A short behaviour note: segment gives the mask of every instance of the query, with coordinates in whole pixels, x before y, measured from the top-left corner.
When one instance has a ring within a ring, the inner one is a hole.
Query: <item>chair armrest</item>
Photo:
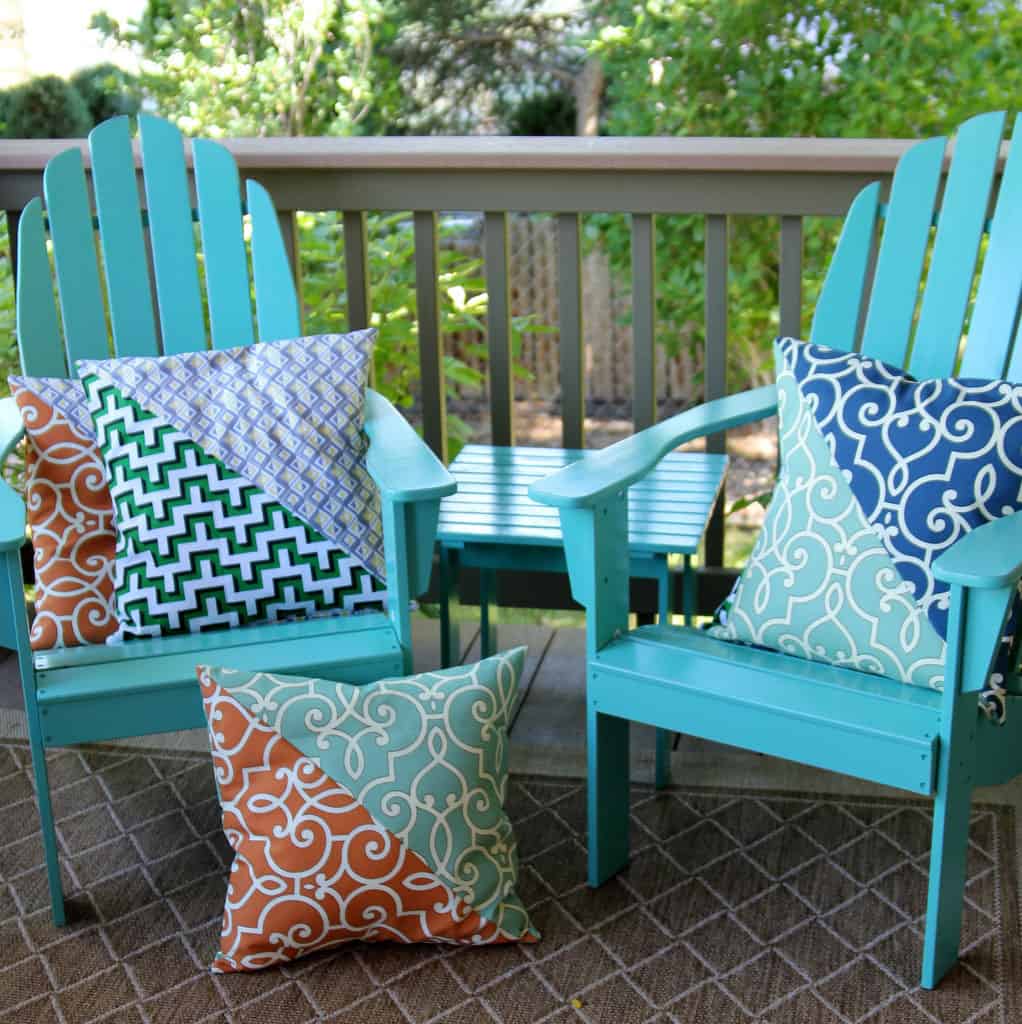
[[[18,549],[25,543],[25,507],[23,499],[4,481],[0,478],[0,551]],[[16,402],[11,396],[0,400],[0,463],[5,460],[24,435],[23,422]]]
[[[652,470],[660,459],[682,443],[745,423],[765,418],[777,410],[776,386],[769,385],[713,401],[681,413],[604,449],[593,457],[572,465],[530,486],[529,495],[535,501],[564,508],[591,506],[631,485]]]
[[[944,582],[977,589],[990,589],[1014,586],[1022,577],[1022,513],[1017,512],[989,522],[971,531],[960,539],[933,562],[934,577]]]
[[[402,503],[441,498],[456,491],[456,481],[411,426],[386,398],[371,389],[366,394],[365,428],[371,442],[366,461],[368,470],[379,488],[383,497],[393,502]]]

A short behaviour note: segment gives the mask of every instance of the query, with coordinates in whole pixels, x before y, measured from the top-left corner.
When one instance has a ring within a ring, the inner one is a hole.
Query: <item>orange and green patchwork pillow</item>
[[[358,686],[325,680],[200,666],[199,677],[227,838],[235,851],[224,909],[220,954],[212,966],[216,972],[252,971],[350,941],[432,942],[479,945],[539,939],[515,890],[518,874],[516,840],[503,806],[508,784],[508,727],[526,650],[521,647],[472,665]]]
[[[30,645],[36,650],[102,643],[117,629],[113,574],[116,537],[112,501],[81,382],[54,378],[10,377],[10,386],[24,423],[26,436],[26,508],[32,538],[36,587]]]

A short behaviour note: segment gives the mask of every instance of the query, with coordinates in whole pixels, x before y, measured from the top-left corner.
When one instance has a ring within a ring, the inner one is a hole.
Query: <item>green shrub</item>
[[[85,136],[92,126],[89,110],[81,94],[67,81],[54,74],[35,78],[8,91],[5,102],[5,135],[9,138],[65,138]]]
[[[136,77],[110,62],[98,65],[80,70],[70,78],[70,84],[78,90],[86,104],[93,126],[115,116],[137,114],[140,106]]]

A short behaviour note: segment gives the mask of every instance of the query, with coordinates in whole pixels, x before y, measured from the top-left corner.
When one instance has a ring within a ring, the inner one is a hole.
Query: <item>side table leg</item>
[[[491,656],[495,651],[497,643],[497,629],[491,622],[491,606],[495,596],[495,570],[488,568],[481,568],[479,579],[480,625],[480,657],[485,658]]]
[[[657,728],[655,732],[654,780],[656,788],[663,788],[671,783],[671,752],[674,733],[668,729]],[[671,580],[667,555],[657,555],[658,615],[658,622],[661,626],[670,624],[671,596],[670,592]]]
[[[440,590],[441,668],[451,667],[460,657],[459,624],[451,622],[450,605],[451,593],[455,586],[456,578],[451,550],[445,545],[441,544],[439,548]]]
[[[696,577],[691,564],[691,556],[687,554],[684,556],[683,571],[683,610],[685,625],[692,626],[696,607]]]

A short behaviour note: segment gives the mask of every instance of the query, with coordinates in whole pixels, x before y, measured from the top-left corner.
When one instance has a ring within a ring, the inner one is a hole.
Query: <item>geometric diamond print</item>
[[[814,905],[824,891],[845,897],[840,904],[821,898],[822,910],[767,944],[749,934],[745,921],[760,935],[777,930],[748,911],[754,905],[779,908],[782,902],[755,894],[743,902],[734,868],[714,871],[711,887],[725,906],[679,936],[668,935],[650,909],[686,880],[706,882],[702,868],[666,870],[667,844],[689,836],[688,863],[713,867],[727,857],[756,857],[744,844],[715,854],[720,827],[675,830],[673,824],[722,816],[735,798],[724,790],[635,787],[631,814],[637,854],[647,851],[658,870],[644,874],[641,895],[619,876],[612,903],[587,886],[582,872],[583,836],[572,826],[585,802],[585,784],[576,780],[513,776],[508,810],[523,847],[519,892],[544,940],[528,947],[454,950],[439,945],[388,949],[356,945],[308,960],[301,971],[268,971],[245,990],[210,977],[205,967],[217,949],[230,851],[210,807],[219,808],[208,755],[87,748],[47,753],[60,832],[76,856],[65,864],[74,928],[53,929],[39,853],[28,744],[4,741],[0,746],[0,932],[6,960],[0,968],[0,1021],[57,1020],[87,1020],[99,1014],[115,1020],[214,1020],[238,1024],[255,1020],[554,1022],[777,1024],[1015,1024],[1022,1001],[1022,979],[1010,970],[1018,936],[1011,930],[1017,897],[1016,870],[1008,855],[1016,824],[1010,807],[979,805],[971,836],[980,848],[969,867],[968,893],[993,918],[963,950],[962,962],[934,994],[917,989],[920,941],[915,924],[896,927],[864,949],[853,949],[827,922],[862,939],[867,922],[854,926],[853,910],[905,888],[884,885],[897,867],[872,882],[858,882],[833,860],[858,837],[849,830],[829,853],[781,875],[781,885]],[[790,815],[791,794],[765,793],[755,799],[795,828],[802,819],[822,839],[824,822],[870,822],[892,842],[926,806],[921,800],[800,795],[805,811]],[[665,821],[668,838],[645,826]],[[705,837],[711,849],[691,849]]]
[[[98,374],[83,379],[107,472],[116,515],[117,543],[114,577],[121,639],[206,630],[322,613],[380,608],[386,591],[361,564],[243,477],[229,469],[170,424],[149,413]]]

